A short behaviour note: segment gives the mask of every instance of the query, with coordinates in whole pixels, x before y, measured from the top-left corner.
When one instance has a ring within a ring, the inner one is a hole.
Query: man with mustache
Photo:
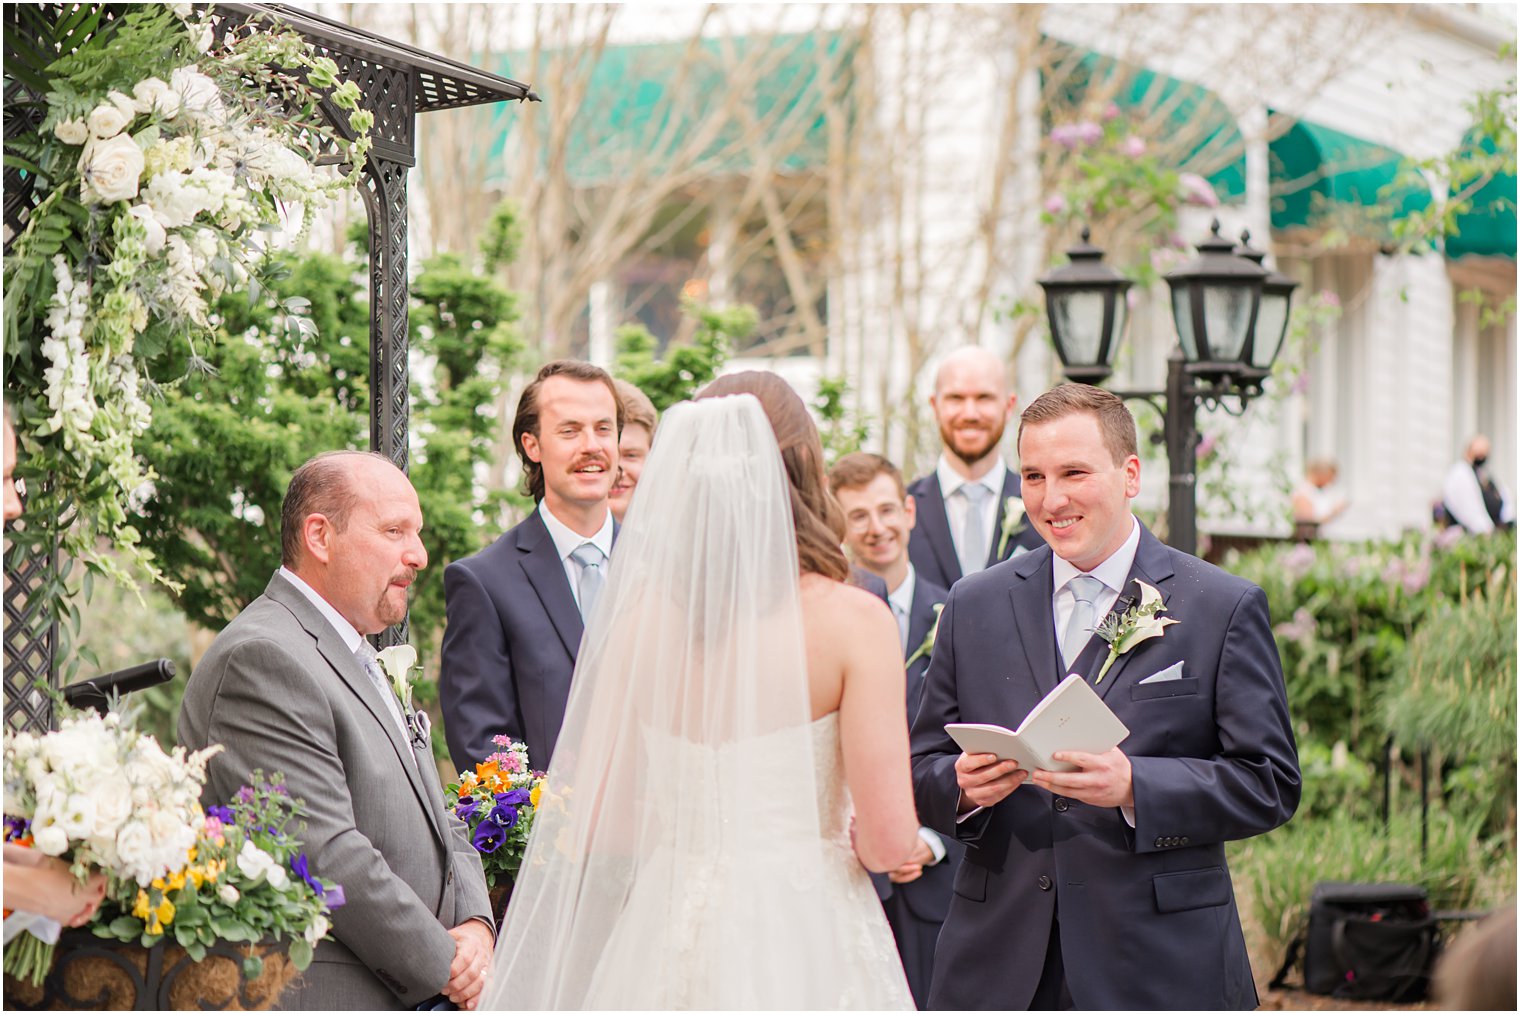
[[[939,365],[931,402],[944,448],[935,471],[914,481],[907,487],[915,502],[918,522],[909,539],[909,557],[917,573],[933,584],[947,589],[962,577],[1043,545],[1040,535],[1021,516],[1019,477],[1002,460],[997,449],[1018,399],[1008,390],[1003,363],[989,350],[970,345],[951,352]]]
[[[572,674],[585,625],[605,580],[616,525],[607,501],[618,471],[623,409],[611,376],[591,363],[561,359],[544,366],[521,396],[512,431],[524,472],[523,488],[539,505],[532,514],[479,553],[450,564],[445,571],[447,627],[442,641],[440,695],[451,759],[459,769],[469,768],[496,750],[491,738],[504,734],[527,745],[532,766],[547,770],[563,720]]]
[[[424,722],[406,714],[366,637],[404,620],[409,586],[428,558],[419,536],[423,521],[416,493],[403,472],[381,455],[344,450],[316,456],[294,473],[281,510],[282,564],[262,594],[219,634],[187,683],[178,725],[179,741],[192,750],[220,743],[225,749],[210,761],[205,801],[225,804],[256,770],[284,773],[289,793],[305,803],[303,845],[314,875],[338,883],[347,901],[333,912],[331,938],[318,943],[313,964],[281,999],[287,1009],[436,1009],[438,995],[473,1010],[491,961],[494,935],[482,866],[461,822],[446,809]]]

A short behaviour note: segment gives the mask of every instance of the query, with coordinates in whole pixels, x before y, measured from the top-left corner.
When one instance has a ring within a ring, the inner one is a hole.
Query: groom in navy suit
[[[917,521],[909,545],[909,555],[918,576],[947,589],[964,576],[1043,545],[1037,530],[1021,517],[1019,476],[1004,464],[998,449],[1017,399],[1009,392],[1003,364],[987,349],[968,345],[951,353],[938,366],[931,402],[944,449],[935,471],[919,478],[907,487],[915,502]]]
[[[451,760],[458,769],[469,768],[496,750],[491,738],[504,734],[527,745],[532,766],[547,770],[563,719],[584,623],[603,584],[616,527],[607,500],[617,474],[622,405],[609,374],[590,363],[562,359],[545,365],[520,398],[513,429],[514,443],[524,468],[524,488],[539,504],[534,513],[477,554],[450,564],[444,573],[447,623],[441,649],[440,696]]]
[[[953,589],[944,608],[921,709],[912,730],[913,774],[920,818],[968,846],[937,950],[931,1005],[948,1009],[1249,1009],[1258,1004],[1224,852],[1224,842],[1264,833],[1285,822],[1298,806],[1301,779],[1266,599],[1259,587],[1161,544],[1133,517],[1128,503],[1140,490],[1134,420],[1118,397],[1094,387],[1066,384],[1042,395],[1023,414],[1018,437],[1024,494],[1030,520],[1050,545],[964,580]],[[1127,740],[1103,754],[1058,752],[1055,757],[1078,766],[1072,773],[1027,772],[990,754],[963,755],[943,727],[952,722],[993,723],[1013,728],[1065,674],[1081,672],[1130,731]],[[1117,657],[1104,674],[1109,645],[1091,632],[1105,613],[1125,617],[1143,596],[1138,581],[1158,592],[1171,625]]]
[[[915,505],[905,491],[900,471],[886,458],[870,453],[852,453],[841,458],[830,471],[830,487],[846,516],[846,545],[857,566],[884,582],[882,594],[897,620],[906,664],[906,718],[910,724],[919,707],[930,653],[927,646],[947,590],[921,577],[907,558],[907,543],[915,524]],[[920,846],[910,861],[889,874],[873,875],[917,1006],[924,1010],[928,1001],[936,941],[949,907],[954,874],[964,847],[926,827],[920,827]]]

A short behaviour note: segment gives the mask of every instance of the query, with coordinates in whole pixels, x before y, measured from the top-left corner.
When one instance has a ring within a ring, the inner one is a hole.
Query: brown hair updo
[[[798,394],[782,379],[771,372],[747,371],[721,376],[699,391],[696,400],[742,394],[756,396],[774,432],[787,476],[800,571],[842,581],[848,580],[850,569],[841,548],[845,532],[843,513],[827,488],[821,443],[815,426]]]

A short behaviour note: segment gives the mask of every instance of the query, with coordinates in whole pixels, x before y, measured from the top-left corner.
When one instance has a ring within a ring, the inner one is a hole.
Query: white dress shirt
[[[900,637],[905,655],[917,646],[908,646],[909,629],[911,622],[913,598],[916,590],[916,571],[910,562],[907,567],[906,575],[896,588],[891,590],[888,595],[888,601],[898,622]]]
[[[571,557],[572,553],[588,541],[601,550],[605,558],[609,559],[612,548],[614,522],[611,510],[607,511],[602,527],[595,535],[589,538],[576,533],[553,515],[546,503],[540,502],[539,511],[552,539],[565,571],[572,595],[579,610],[581,605],[579,595],[581,565]]]
[[[1099,580],[1103,587],[1094,600],[1094,616],[1100,620],[1107,615],[1117,601],[1132,567],[1138,549],[1140,526],[1131,514],[1131,530],[1128,537],[1118,550],[1087,574]],[[1069,586],[1072,579],[1085,573],[1057,555],[1053,555],[1053,597],[1054,631],[1059,645],[1076,603],[1075,597]]]
[[[967,501],[963,496],[955,495],[963,485],[971,484],[983,486],[991,492],[989,516],[986,520],[988,528],[989,546],[995,547],[1002,514],[1004,484],[1008,473],[1008,468],[1001,458],[997,458],[991,470],[980,478],[968,481],[952,468],[946,456],[941,454],[936,469],[936,475],[941,489],[953,545],[963,530],[967,509]],[[956,544],[957,553],[961,548]]]

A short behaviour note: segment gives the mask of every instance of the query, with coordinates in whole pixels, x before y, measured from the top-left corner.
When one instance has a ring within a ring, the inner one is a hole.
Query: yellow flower
[[[168,879],[168,884],[169,890],[180,890],[185,886],[186,878],[186,873],[183,870],[172,873]]]
[[[140,888],[132,912],[133,917],[145,920],[149,917],[151,910],[148,893]]]
[[[145,928],[145,934],[151,936],[163,934],[163,928],[156,916],[154,916]]]
[[[530,802],[535,811],[538,808],[542,793],[542,783],[534,785],[530,791]]]
[[[161,892],[166,890],[166,884],[163,877],[157,877],[152,880],[151,885],[152,887]]]
[[[155,921],[166,925],[172,922],[175,912],[175,907],[172,902],[166,898],[162,900],[153,913]]]
[[[187,861],[193,863],[197,857],[197,849],[195,846],[191,846],[188,851]]]
[[[205,880],[205,872],[201,867],[193,866],[187,870],[187,874],[196,889],[199,890]]]

